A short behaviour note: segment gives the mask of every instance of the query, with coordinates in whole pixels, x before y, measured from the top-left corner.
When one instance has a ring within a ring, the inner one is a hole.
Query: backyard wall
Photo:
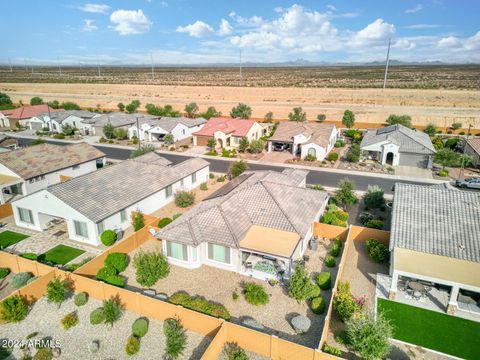
[[[0,219],[3,218],[13,215],[12,207],[10,203],[6,203],[1,205],[0,206]]]
[[[325,224],[317,222],[315,222],[314,225],[314,236],[331,239],[335,239],[337,237],[344,241],[346,240],[349,229],[344,227],[334,226],[336,225]]]

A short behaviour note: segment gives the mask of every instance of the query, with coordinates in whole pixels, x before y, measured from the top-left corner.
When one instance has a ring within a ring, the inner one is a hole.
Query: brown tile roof
[[[470,138],[467,142],[470,147],[478,154],[480,154],[480,137],[476,137],[474,138]]]
[[[92,160],[104,157],[106,155],[89,144],[80,143],[62,146],[49,144],[41,144],[5,153],[0,154],[0,163],[4,165],[24,179],[28,179]]]
[[[332,124],[298,122],[283,122],[279,124],[274,135],[268,141],[293,142],[293,137],[302,134],[308,138],[311,138],[305,143],[315,143],[323,147],[328,146],[330,135],[336,126]]]
[[[54,112],[58,112],[65,111],[64,109],[54,109],[50,107],[46,104],[40,104],[42,105],[23,106],[15,109],[2,111],[8,118],[15,119],[28,119],[38,115],[42,113]]]

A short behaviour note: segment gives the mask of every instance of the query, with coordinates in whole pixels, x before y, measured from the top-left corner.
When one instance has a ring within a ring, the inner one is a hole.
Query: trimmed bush
[[[384,223],[382,220],[378,219],[374,219],[370,220],[366,223],[366,227],[376,229],[382,229],[384,225]]]
[[[209,173],[209,179],[214,179],[215,177],[216,176],[212,173]]]
[[[74,302],[76,306],[81,306],[85,305],[88,301],[88,294],[85,292],[79,292],[81,293],[77,293],[74,297]]]
[[[14,295],[4,300],[0,303],[1,307],[1,319],[6,322],[13,322],[15,323],[24,320],[28,313],[28,307],[26,299],[23,297],[18,295]]]
[[[0,279],[3,279],[11,273],[9,272],[11,272],[9,268],[0,268]]]
[[[321,290],[329,290],[331,287],[331,273],[327,272],[321,272],[317,277],[316,281]]]
[[[200,190],[204,191],[208,190],[208,186],[206,182],[204,182],[200,184]]]
[[[225,356],[226,360],[247,360],[249,359],[244,349],[237,345],[239,344],[232,342],[230,342],[225,344],[223,351],[223,355]]]
[[[195,200],[195,195],[193,192],[185,191],[179,191],[175,193],[175,204],[180,207],[183,208],[187,207],[193,204]]]
[[[345,145],[345,141],[340,139],[336,141],[334,145],[334,147],[338,148],[346,146]]]
[[[384,262],[388,259],[389,255],[389,253],[388,249],[384,244],[377,240],[372,238],[371,238],[366,241],[366,243],[367,253],[372,260],[378,263],[380,263]]]
[[[63,325],[64,330],[67,330],[77,325],[79,320],[77,314],[74,312],[72,312],[68,314],[64,316],[64,317],[61,321],[62,327]]]
[[[216,317],[222,318],[228,321],[231,317],[227,309],[222,305],[213,303],[209,301],[203,297],[198,296],[192,297],[186,292],[180,291],[170,296],[169,301],[174,304],[181,305],[186,308],[193,310],[209,315]]]
[[[155,284],[159,279],[164,278],[168,275],[169,271],[169,267],[167,261],[165,257],[161,252],[156,251],[148,252],[140,251],[134,256],[133,263],[136,270],[136,279],[139,284],[145,287],[149,287]]]
[[[441,177],[445,177],[449,176],[449,171],[447,169],[443,169],[439,171],[438,174]]]
[[[325,309],[325,301],[323,297],[319,296],[312,299],[311,302],[310,307],[313,313],[317,314],[321,314],[324,313]]]
[[[157,225],[159,228],[163,228],[165,227],[173,221],[171,218],[165,217],[167,218],[164,218],[160,219]]]
[[[107,255],[104,262],[105,266],[114,268],[118,273],[125,271],[128,265],[128,256],[124,253],[114,252],[116,253],[111,253]]]
[[[334,257],[330,255],[329,255],[325,257],[325,265],[328,267],[332,268],[336,266],[336,262]]]
[[[269,295],[265,291],[265,290],[262,286],[252,282],[243,284],[243,291],[246,301],[251,304],[256,306],[263,305],[267,304],[269,300]]]
[[[141,338],[147,334],[149,325],[147,320],[144,318],[138,318],[132,325],[132,334],[137,337]]]
[[[95,325],[103,323],[105,320],[105,316],[103,308],[97,308],[90,313],[90,323],[93,325]]]
[[[14,289],[19,289],[27,284],[28,280],[29,280],[34,276],[30,273],[26,272],[20,272],[13,275],[10,281],[10,286]]]
[[[101,235],[101,242],[106,246],[110,246],[114,244],[114,243],[117,239],[117,234],[112,230],[105,230]]]
[[[327,157],[328,161],[330,161],[334,162],[338,160],[339,156],[339,154],[337,153],[332,152],[330,153],[329,153]]]
[[[225,176],[220,176],[217,178],[217,182],[224,182],[225,180]]]
[[[27,259],[36,261],[38,257],[37,254],[33,253],[24,253],[20,255],[22,257]]]
[[[170,318],[165,320],[163,324],[163,331],[166,338],[166,354],[171,358],[175,359],[182,355],[185,349],[187,341],[187,337],[184,329],[182,325],[179,320]]]
[[[106,280],[108,277],[117,275],[117,274],[116,270],[112,267],[105,266],[101,268],[98,271],[96,276],[97,280],[106,281]]]
[[[124,277],[117,275],[110,275],[112,276],[108,276],[104,281],[109,284],[115,286],[119,287],[124,288],[126,284],[126,280]]]
[[[134,355],[139,352],[140,348],[140,342],[138,338],[134,336],[130,336],[128,339],[125,349],[127,355],[131,356]]]

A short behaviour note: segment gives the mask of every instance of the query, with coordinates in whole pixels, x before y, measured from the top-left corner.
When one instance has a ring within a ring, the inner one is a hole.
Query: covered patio
[[[23,194],[23,179],[15,176],[4,175],[0,175],[0,204],[4,204],[11,201],[14,198],[19,195],[22,196]]]

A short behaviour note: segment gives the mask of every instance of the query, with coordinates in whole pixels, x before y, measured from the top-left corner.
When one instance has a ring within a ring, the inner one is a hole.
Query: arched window
[[[308,155],[312,155],[312,156],[316,157],[316,150],[313,148],[309,148],[308,151]]]

